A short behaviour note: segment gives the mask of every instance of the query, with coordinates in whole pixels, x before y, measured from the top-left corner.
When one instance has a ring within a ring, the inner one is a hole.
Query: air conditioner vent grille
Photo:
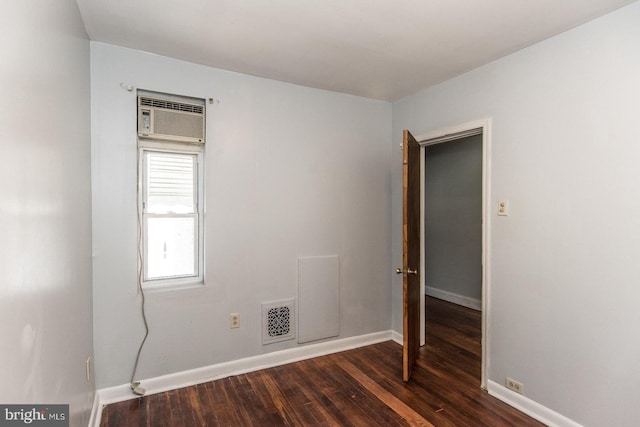
[[[187,112],[199,114],[203,114],[205,108],[201,105],[190,104],[171,101],[159,99],[144,97],[140,97],[140,105],[149,107],[160,108],[177,111]]]
[[[262,304],[263,324],[263,345],[293,339],[295,336],[295,304],[293,299],[285,300]]]
[[[289,334],[291,326],[291,315],[289,307],[284,306],[282,307],[278,307],[270,308],[267,313],[267,332],[270,337],[277,337]]]

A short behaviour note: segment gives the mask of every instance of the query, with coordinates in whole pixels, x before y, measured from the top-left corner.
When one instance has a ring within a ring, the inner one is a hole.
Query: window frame
[[[204,144],[197,144],[162,141],[143,140],[138,139],[137,191],[138,221],[138,270],[140,286],[146,290],[159,289],[181,289],[204,285],[205,274],[204,259],[204,229],[205,197],[204,186],[205,181],[204,166]],[[147,188],[145,184],[145,156],[147,152],[190,155],[195,156],[195,169],[194,178],[196,212],[179,214],[175,213],[160,214],[154,213],[147,213],[144,203],[147,196]],[[147,252],[148,232],[148,218],[170,218],[195,217],[194,232],[195,241],[194,248],[194,267],[196,274],[188,276],[180,276],[152,279],[146,278],[148,256]]]

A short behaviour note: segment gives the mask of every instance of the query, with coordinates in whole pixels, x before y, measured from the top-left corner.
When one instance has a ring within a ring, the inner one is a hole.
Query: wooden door
[[[404,130],[403,141],[403,265],[399,273],[403,274],[403,381],[409,381],[414,366],[419,353],[420,343],[420,297],[420,274],[418,270],[420,257],[420,147],[418,143],[408,130]]]

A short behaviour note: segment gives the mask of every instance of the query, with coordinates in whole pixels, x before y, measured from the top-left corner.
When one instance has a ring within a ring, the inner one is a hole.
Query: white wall
[[[493,120],[491,164],[491,207],[503,198],[510,200],[510,217],[491,217],[490,379],[503,385],[506,375],[524,383],[525,396],[582,424],[628,426],[640,424],[640,370],[636,368],[640,357],[640,262],[640,126],[640,3],[634,3],[615,12],[454,79],[398,101],[393,105],[392,216],[393,265],[401,265],[400,153],[397,149],[403,127],[417,134],[487,117]],[[401,331],[400,279],[393,277],[393,328]]]
[[[206,148],[206,286],[195,289],[147,294],[148,317],[151,331],[141,359],[137,377],[141,379],[296,346],[294,341],[261,346],[260,303],[297,296],[297,256],[340,255],[341,338],[390,329],[389,272],[391,259],[389,221],[390,104],[252,77],[108,45],[91,42],[94,283],[94,331],[96,339],[96,372],[98,388],[127,383],[143,331],[136,288],[136,116],[135,93],[121,88],[121,83],[144,89],[218,99],[220,104],[208,105],[208,140]],[[229,330],[229,313],[240,312],[240,329]]]
[[[0,102],[0,145],[2,156],[0,171],[0,337],[0,402],[22,404],[70,404],[71,426],[87,425],[94,389],[93,380],[87,381],[85,375],[85,361],[92,353],[91,227],[90,160],[89,43],[75,2],[55,0],[23,1],[4,1],[0,18],[0,92],[2,96]]]

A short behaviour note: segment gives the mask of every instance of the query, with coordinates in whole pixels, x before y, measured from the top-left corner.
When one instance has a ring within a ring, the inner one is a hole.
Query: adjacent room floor
[[[391,341],[303,361],[109,405],[103,409],[101,426],[330,426],[483,426],[542,426],[538,422],[480,390],[481,334],[479,312],[427,296],[427,345],[421,349],[419,359],[410,382],[402,382],[402,347]]]

